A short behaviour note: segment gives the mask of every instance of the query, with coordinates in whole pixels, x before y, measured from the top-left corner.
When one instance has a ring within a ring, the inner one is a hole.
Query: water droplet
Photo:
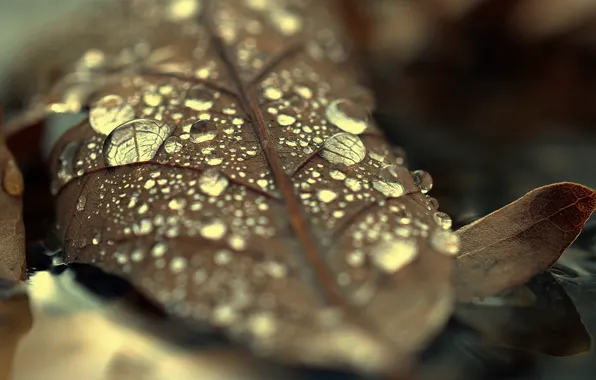
[[[337,180],[344,180],[346,179],[346,175],[342,172],[341,171],[336,169],[332,169],[331,171],[330,169],[330,175],[332,179]]]
[[[421,170],[417,170],[411,173],[414,179],[416,185],[420,188],[421,192],[425,194],[427,193],[432,189],[433,185],[433,181],[431,176],[428,172]]]
[[[171,0],[167,10],[168,18],[173,21],[179,21],[191,19],[197,17],[201,11],[201,7],[202,3],[201,0]]]
[[[163,97],[160,93],[156,92],[150,92],[143,94],[143,99],[144,103],[151,107],[155,107],[159,106],[162,102],[163,101]]]
[[[188,107],[194,110],[199,111],[204,111],[208,110],[213,106],[213,102],[214,96],[211,90],[202,85],[196,85],[189,89],[187,93],[187,97],[184,104]]]
[[[177,198],[170,200],[170,202],[168,204],[169,209],[174,210],[181,210],[185,207],[187,202],[186,199],[182,198]]]
[[[459,252],[459,245],[460,241],[459,236],[452,232],[448,230],[436,230],[433,234],[431,238],[431,245],[439,252],[447,255],[454,256]]]
[[[272,313],[266,312],[262,312],[260,313],[254,314],[249,318],[247,323],[249,331],[255,336],[261,339],[266,339],[271,337],[275,335],[277,328],[275,319]]]
[[[171,260],[170,264],[170,268],[173,272],[178,273],[183,271],[187,266],[187,260],[183,257],[175,257]]]
[[[57,181],[52,184],[52,194],[56,195],[61,185],[66,183],[75,177],[75,162],[82,144],[79,142],[72,141],[64,145],[61,150],[58,161]]]
[[[330,137],[326,140],[320,153],[323,158],[334,164],[342,164],[349,166],[359,163],[366,157],[366,149],[359,137],[350,133],[339,133]]]
[[[276,100],[280,99],[283,96],[283,92],[279,89],[274,87],[268,87],[264,89],[264,96],[268,99],[272,100]]]
[[[227,227],[224,222],[218,219],[215,219],[203,225],[200,230],[201,236],[207,239],[214,240],[219,240],[224,236],[227,231]]]
[[[337,198],[337,194],[333,191],[325,189],[324,189],[317,191],[317,196],[319,200],[325,203],[327,203],[331,202]]]
[[[180,152],[182,148],[182,143],[179,137],[177,136],[172,136],[165,140],[164,147],[165,151],[169,154],[174,154]]]
[[[346,99],[339,99],[331,102],[328,106],[325,114],[328,121],[339,128],[347,132],[354,134],[359,134],[363,132],[367,129],[368,125],[369,111],[360,105],[355,104],[351,101]]]
[[[98,133],[104,135],[108,135],[120,125],[135,118],[135,109],[121,97],[117,95],[107,95],[100,99],[91,110],[89,116],[89,121],[93,129]]]
[[[391,181],[379,180],[374,180],[373,185],[374,189],[378,191],[388,198],[396,198],[402,196],[404,193],[404,187],[400,183]]]
[[[135,119],[119,126],[109,134],[104,143],[103,150],[104,159],[107,166],[116,166],[151,160],[170,133],[170,127],[153,120],[143,119]]]
[[[6,193],[12,196],[18,197],[22,195],[24,188],[24,184],[22,175],[15,162],[13,159],[9,159],[6,164],[4,168],[4,172],[2,178],[2,186]]]
[[[224,192],[227,188],[229,183],[228,179],[224,176],[218,171],[214,169],[209,169],[204,172],[201,176],[198,181],[198,185],[201,191],[206,194],[212,196],[218,196]]]
[[[153,247],[151,251],[152,256],[157,258],[162,257],[164,256],[167,250],[167,246],[166,244],[162,242],[157,242]]]
[[[391,274],[396,272],[413,261],[418,256],[418,248],[415,240],[393,239],[395,240],[386,241],[382,242],[374,248],[372,253],[373,263],[380,269],[387,273]]]
[[[77,199],[76,206],[77,211],[80,211],[78,212],[84,211],[86,203],[87,198],[83,195]]]
[[[195,143],[201,143],[213,140],[218,134],[214,131],[209,130],[210,126],[210,122],[206,120],[200,120],[192,124],[190,128],[190,134],[192,138]]]
[[[293,116],[288,115],[284,114],[281,114],[277,116],[277,122],[282,126],[289,126],[294,124],[296,120]]]
[[[300,16],[286,9],[275,7],[273,11],[269,13],[270,19],[273,25],[278,31],[284,35],[289,36],[293,35],[299,32],[302,28],[303,21]]]
[[[417,192],[418,188],[415,183],[412,175],[406,167],[396,164],[391,165],[387,165],[382,168],[379,174],[380,178],[394,182],[400,183],[403,187],[404,193],[408,193]]]
[[[294,85],[294,91],[300,96],[304,99],[311,99],[313,95],[313,93],[311,89],[305,86],[300,85],[296,85],[295,87]]]
[[[362,185],[360,181],[356,179],[350,178],[346,178],[344,182],[347,188],[354,192],[357,192],[361,190],[362,189]]]
[[[452,225],[452,220],[449,215],[443,212],[434,212],[433,217],[434,221],[442,228],[446,230],[448,230]]]

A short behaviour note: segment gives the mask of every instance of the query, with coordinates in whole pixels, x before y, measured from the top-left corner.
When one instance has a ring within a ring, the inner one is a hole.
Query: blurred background
[[[596,0],[335,0],[366,79],[374,90],[377,100],[376,120],[394,143],[406,150],[410,169],[425,169],[433,175],[435,185],[431,194],[440,201],[443,210],[453,216],[456,226],[461,226],[514,200],[536,187],[558,181],[574,181],[596,189]],[[554,358],[516,350],[496,350],[480,345],[475,336],[453,322],[425,356],[431,373],[442,366],[454,367],[452,379],[492,378],[497,379],[593,379],[596,374],[596,351],[569,358]],[[15,113],[21,100],[9,98],[16,93],[11,86],[9,63],[26,48],[33,31],[94,0],[0,0],[0,94]],[[591,219],[581,237],[566,253],[556,269],[557,278],[572,299],[588,329],[596,334],[596,239],[596,223]],[[29,154],[22,139],[13,138],[11,145],[17,156]],[[48,199],[40,196],[30,203],[38,211]],[[24,173],[39,178],[37,168]],[[34,228],[42,230],[44,224],[38,220]],[[28,210],[30,220],[40,214]]]

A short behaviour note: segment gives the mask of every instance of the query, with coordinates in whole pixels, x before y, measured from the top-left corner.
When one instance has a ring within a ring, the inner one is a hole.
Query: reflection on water
[[[46,380],[59,379],[112,380],[211,379],[272,379],[273,373],[262,371],[259,363],[246,354],[227,349],[200,350],[184,349],[168,343],[147,332],[147,321],[141,322],[120,301],[108,302],[97,297],[77,283],[71,270],[67,270],[60,275],[53,275],[48,272],[38,272],[31,279],[28,298],[23,290],[0,300],[0,380]]]

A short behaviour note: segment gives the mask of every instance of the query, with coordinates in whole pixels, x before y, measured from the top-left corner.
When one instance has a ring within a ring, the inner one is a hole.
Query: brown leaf
[[[22,201],[21,196],[23,192],[23,179],[12,155],[6,147],[2,134],[0,132],[0,278],[16,281],[25,279],[25,239],[23,222],[22,217]],[[1,132],[2,120],[1,103],[0,106],[0,130]]]
[[[513,289],[498,297],[491,297],[472,304],[459,304],[456,310],[456,315],[459,320],[479,331],[487,342],[494,345],[528,349],[555,356],[561,356],[572,355],[588,351],[591,345],[591,338],[578,313],[573,303],[562,287],[550,273],[546,272],[535,277],[527,284],[521,287]]]
[[[456,233],[460,238],[461,244],[454,277],[459,301],[467,302],[476,297],[483,297],[495,295],[505,290],[525,283],[533,276],[543,271],[552,265],[566,248],[573,242],[596,207],[596,196],[593,190],[577,184],[569,183],[560,183],[535,189],[516,201],[460,229]]]
[[[59,227],[68,262],[92,263],[125,277],[173,314],[218,329],[236,340],[247,343],[255,352],[291,362],[327,366],[346,366],[362,371],[392,371],[405,368],[412,354],[417,353],[442,326],[452,311],[451,271],[457,247],[448,216],[441,214],[426,193],[432,184],[429,174],[419,171],[413,178],[371,121],[371,94],[359,86],[327,1],[306,1],[292,7],[278,5],[268,8],[236,0],[195,3],[195,8],[160,7],[155,0],[142,0],[123,15],[100,16],[111,46],[86,53],[75,67],[77,77],[93,79],[82,93],[62,81],[49,108],[57,112],[73,109],[67,101],[90,106],[89,119],[67,132],[57,144],[51,159]],[[109,36],[131,25],[144,33],[146,43]]]

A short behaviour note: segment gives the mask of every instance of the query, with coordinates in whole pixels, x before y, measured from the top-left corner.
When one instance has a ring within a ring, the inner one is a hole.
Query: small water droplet
[[[200,14],[202,6],[202,0],[173,0],[169,2],[167,12],[168,18],[173,21],[180,21],[195,18]]]
[[[172,136],[165,140],[164,147],[165,151],[169,154],[174,154],[180,152],[182,148],[182,143],[179,137],[177,136]]]
[[[209,130],[210,126],[210,122],[206,120],[200,120],[192,124],[190,128],[190,134],[192,138],[195,143],[201,143],[213,140],[217,135],[216,131]]]
[[[197,85],[192,87],[188,90],[186,99],[184,105],[196,111],[205,111],[210,109],[213,105],[214,94],[208,89],[202,85]]]
[[[394,239],[389,241],[383,241],[373,249],[372,256],[375,266],[387,273],[391,274],[396,272],[413,261],[418,256],[418,248],[415,240]]]
[[[432,189],[433,185],[433,180],[431,176],[428,172],[421,170],[417,170],[411,173],[414,179],[416,185],[420,188],[421,192],[425,194],[427,193]]]
[[[160,93],[156,92],[148,92],[144,94],[143,95],[143,99],[144,103],[151,107],[155,107],[159,106],[162,102],[163,101],[163,97]]]
[[[332,179],[337,180],[344,180],[346,179],[346,175],[344,173],[339,170],[335,169],[331,169],[330,171],[330,175]]]
[[[328,138],[325,142],[321,152],[321,156],[333,164],[342,164],[349,166],[359,163],[366,157],[366,149],[359,137],[350,133],[339,133]]]
[[[452,225],[452,221],[451,217],[447,214],[443,212],[434,212],[433,217],[434,221],[442,228],[446,230],[448,230]]]
[[[303,23],[302,19],[299,15],[292,12],[287,9],[275,7],[269,14],[272,25],[282,34],[288,36],[294,35],[299,32],[302,28]]]
[[[218,171],[214,169],[209,169],[204,172],[201,176],[198,181],[198,185],[201,191],[206,194],[212,196],[218,196],[224,192],[227,188],[229,183],[228,179],[224,176]]]
[[[98,133],[104,135],[108,135],[120,125],[135,118],[135,111],[131,104],[125,103],[125,100],[121,96],[115,95],[107,95],[100,99],[91,110],[89,116],[89,121],[93,129]]]
[[[360,134],[366,130],[368,126],[369,112],[367,109],[346,99],[339,99],[331,102],[328,106],[325,114],[328,121],[339,128],[347,132],[354,134]]]
[[[77,211],[80,211],[78,212],[84,211],[86,203],[87,198],[83,195],[77,199],[76,206]]]
[[[136,119],[121,125],[110,133],[104,142],[103,151],[104,159],[107,166],[116,166],[151,160],[170,133],[170,127],[153,120],[143,119]]]
[[[294,85],[294,91],[300,96],[304,99],[306,99],[308,100],[312,98],[313,94],[312,90],[308,87],[300,85],[296,85],[295,87]]]

